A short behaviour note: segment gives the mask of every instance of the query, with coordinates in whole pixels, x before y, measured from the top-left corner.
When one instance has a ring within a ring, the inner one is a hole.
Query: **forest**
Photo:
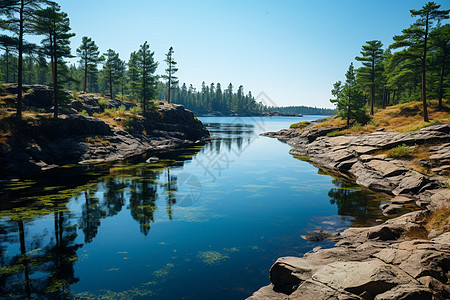
[[[440,10],[440,5],[430,1],[418,10],[410,10],[413,23],[393,37],[393,43],[386,47],[378,40],[369,40],[361,47],[360,56],[355,57],[356,61],[361,62],[362,66],[355,69],[352,61],[345,75],[345,81],[336,81],[331,92],[334,98],[329,101],[335,104],[342,119],[346,120],[349,127],[351,123],[365,124],[371,119],[367,114],[373,115],[376,108],[384,108],[391,105],[414,101],[422,101],[424,123],[429,121],[428,112],[429,100],[436,99],[440,110],[444,108],[443,99],[448,99],[450,92],[450,74],[448,70],[450,66],[450,24],[443,23],[449,16],[449,10]]]
[[[223,90],[220,83],[202,84],[200,92],[190,84],[180,84],[175,74],[177,70],[177,63],[174,58],[174,48],[170,47],[163,63],[167,65],[164,76],[155,73],[159,63],[154,58],[154,53],[146,41],[131,54],[128,61],[121,60],[118,53],[111,48],[101,54],[98,47],[91,38],[83,35],[81,44],[76,50],[76,56],[71,54],[70,40],[75,34],[71,30],[69,17],[56,2],[32,0],[28,1],[1,1],[0,6],[0,27],[3,32],[0,36],[0,49],[4,51],[0,61],[0,77],[4,83],[18,83],[20,91],[23,85],[36,84],[48,85],[53,88],[55,107],[55,118],[58,114],[57,108],[65,103],[67,96],[66,90],[100,94],[111,98],[140,103],[143,113],[152,107],[152,100],[165,100],[169,102],[181,104],[197,113],[219,112],[226,115],[233,114],[266,113],[271,110],[262,103],[257,102],[250,91],[246,92],[241,84],[236,89],[231,82]],[[41,47],[24,39],[25,34],[29,36],[35,35],[43,37]],[[21,95],[17,95],[17,114],[20,118],[22,108]],[[78,64],[69,64],[68,59],[78,57]]]

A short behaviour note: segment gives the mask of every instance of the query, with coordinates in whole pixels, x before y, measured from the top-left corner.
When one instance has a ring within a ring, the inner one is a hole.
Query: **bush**
[[[311,122],[307,121],[302,121],[304,122],[295,123],[291,125],[290,124],[290,128],[301,128],[306,127],[306,126],[311,124]]]
[[[101,108],[105,109],[109,107],[109,105],[107,101],[103,99],[101,99],[97,101],[99,102],[98,103]]]
[[[142,112],[142,110],[140,106],[134,106],[136,107],[131,107],[129,111],[134,115],[141,114]]]
[[[134,127],[136,119],[135,117],[131,116],[132,117],[127,117],[124,121],[124,126],[125,130],[129,132],[133,132],[135,129]]]
[[[89,115],[86,110],[82,110],[79,114],[84,116],[86,117],[90,116]]]
[[[394,158],[410,158],[412,153],[412,148],[403,144],[402,144],[388,151],[387,157]]]
[[[123,105],[122,104],[119,108],[115,108],[107,109],[104,110],[104,114],[108,116],[113,118],[116,117],[125,117],[126,115],[126,107]]]

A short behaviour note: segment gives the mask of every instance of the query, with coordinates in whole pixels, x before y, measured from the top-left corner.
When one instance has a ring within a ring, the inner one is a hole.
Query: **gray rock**
[[[390,300],[394,299],[401,300],[433,300],[433,294],[430,289],[422,286],[409,284],[403,284],[393,288],[393,289],[389,290],[384,293],[378,295],[373,299],[378,300]]]

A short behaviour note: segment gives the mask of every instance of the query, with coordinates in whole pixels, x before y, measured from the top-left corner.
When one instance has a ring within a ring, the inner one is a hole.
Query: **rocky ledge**
[[[156,113],[149,115],[146,119],[140,118],[132,119],[127,126],[133,129],[127,131],[117,126],[109,124],[97,118],[74,114],[63,115],[58,119],[54,120],[37,115],[23,123],[19,122],[4,124],[0,124],[0,128],[12,131],[13,135],[5,142],[0,143],[0,178],[5,179],[37,176],[40,172],[66,165],[75,164],[88,164],[107,161],[119,160],[138,155],[148,151],[182,147],[204,143],[209,137],[209,132],[197,118],[191,112],[180,105],[170,104],[160,105]],[[117,120],[121,123],[125,120]]]
[[[277,138],[294,147],[290,153],[302,157],[318,167],[355,181],[359,184],[372,190],[392,195],[391,202],[380,207],[385,215],[393,214],[406,203],[415,202],[423,209],[387,221],[383,224],[367,228],[350,228],[339,234],[334,233],[324,234],[337,242],[331,249],[315,249],[301,257],[287,257],[279,258],[270,270],[271,284],[254,293],[249,299],[450,299],[450,285],[448,281],[450,272],[450,232],[427,231],[424,225],[428,216],[434,211],[450,205],[450,191],[447,178],[450,167],[450,123],[431,126],[415,132],[403,133],[378,131],[368,135],[345,135],[333,137],[325,136],[330,132],[336,131],[336,127],[310,127],[294,129],[288,129],[262,135]],[[430,158],[419,162],[433,175],[422,173],[412,170],[405,161],[389,158],[385,154],[375,155],[377,151],[390,149],[402,144],[410,145],[425,144],[429,145]]]

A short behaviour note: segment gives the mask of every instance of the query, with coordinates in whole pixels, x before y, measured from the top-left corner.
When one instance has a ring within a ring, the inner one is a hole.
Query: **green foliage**
[[[147,113],[147,108],[148,102],[156,96],[156,78],[154,74],[157,68],[158,64],[154,59],[154,52],[151,52],[149,46],[146,41],[140,48],[137,55],[137,65],[139,70],[140,84],[140,93],[143,113],[144,117]],[[149,109],[151,111],[154,109],[150,106]]]
[[[99,106],[104,109],[107,109],[109,107],[109,103],[104,99],[99,99],[98,102]]]
[[[136,120],[137,120],[135,116],[128,116],[124,121],[124,127],[126,131],[131,132],[135,131],[135,126]]]
[[[100,53],[97,46],[94,41],[90,38],[84,36],[82,38],[82,42],[80,46],[76,51],[78,57],[80,57],[79,63],[81,67],[84,71],[84,80],[83,91],[86,92],[87,88],[87,80],[89,76],[91,81],[93,80],[93,72],[97,72],[97,66],[104,58],[103,56],[99,56]]]
[[[308,121],[304,121],[302,122],[295,123],[291,125],[290,124],[290,128],[301,128],[306,127],[306,126],[311,124],[312,123]]]
[[[407,144],[402,144],[388,151],[387,156],[387,157],[399,159],[406,158],[410,158],[412,153],[412,148],[408,146],[405,145]]]
[[[108,108],[104,110],[103,114],[113,118],[116,117],[125,117],[127,114],[126,106],[122,105],[118,108],[114,108],[108,109]]]
[[[134,106],[136,107],[131,107],[129,111],[131,111],[129,112],[135,115],[143,113],[142,112],[142,110],[140,106]]]
[[[339,116],[343,119],[347,121],[347,127],[350,127],[350,123],[352,120],[357,122],[361,124],[366,124],[370,119],[367,115],[364,106],[364,96],[360,89],[355,86],[356,82],[356,76],[354,70],[353,63],[351,63],[348,70],[346,74],[346,81],[343,86],[341,81],[339,81],[334,84],[332,91],[332,95],[336,97],[336,99],[332,99],[329,101],[337,105],[338,112]]]
[[[328,138],[329,137],[333,137],[345,135],[346,134],[341,131],[335,131],[327,133]]]
[[[86,110],[83,110],[78,114],[88,117],[89,115]]]

